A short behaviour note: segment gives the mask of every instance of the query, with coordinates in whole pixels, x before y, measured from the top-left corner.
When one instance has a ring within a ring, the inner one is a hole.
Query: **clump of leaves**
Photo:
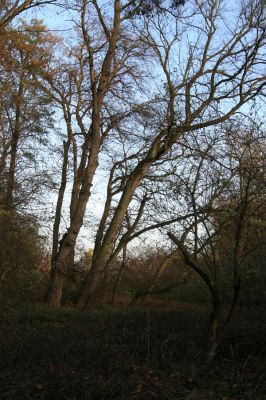
[[[134,15],[139,16],[151,16],[155,14],[162,13],[164,13],[168,11],[172,12],[178,10],[180,7],[185,5],[185,0],[173,0],[169,1],[165,0],[143,0],[145,1],[140,1],[138,7],[134,6]]]

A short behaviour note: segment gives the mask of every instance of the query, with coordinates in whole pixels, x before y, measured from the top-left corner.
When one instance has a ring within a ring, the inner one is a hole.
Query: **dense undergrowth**
[[[266,400],[266,330],[265,311],[262,307],[244,308],[238,311],[225,337],[218,350],[217,356],[212,366],[206,363],[206,340],[208,320],[208,313],[196,307],[179,307],[174,310],[159,310],[143,308],[123,310],[108,309],[90,310],[82,312],[71,309],[55,310],[40,306],[35,307],[1,304],[0,381],[0,398],[4,400],[29,399],[66,399],[70,400],[131,399],[222,400],[240,399]]]

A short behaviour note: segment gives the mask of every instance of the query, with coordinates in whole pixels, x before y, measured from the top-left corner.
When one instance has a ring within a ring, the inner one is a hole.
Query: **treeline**
[[[1,286],[15,289],[18,279],[28,288],[30,279],[39,294],[45,280],[46,301],[57,308],[67,296],[67,289],[75,282],[71,299],[81,309],[108,290],[112,291],[112,300],[123,285],[127,290],[135,286],[127,277],[134,275],[137,258],[132,259],[132,248],[143,246],[143,240],[153,241],[153,247],[159,248],[160,257],[148,256],[149,273],[133,294],[133,299],[169,290],[192,276],[202,281],[210,295],[212,306],[210,337],[213,353],[219,336],[231,317],[246,281],[263,295],[262,286],[257,284],[265,279],[263,264],[265,256],[265,133],[262,107],[266,81],[265,70],[265,6],[259,0],[237,1],[233,10],[224,1],[216,0],[205,2],[194,0],[181,1],[153,0],[99,2],[85,0],[64,2],[56,1],[1,1],[0,12],[0,146]],[[70,33],[58,35],[39,20],[30,18],[32,11],[43,7],[68,15]],[[77,240],[85,220],[94,244],[93,249],[86,262],[77,261]],[[50,248],[47,239],[39,236],[49,210],[50,192],[55,193],[56,203],[52,211],[53,219]],[[90,207],[96,181],[105,192],[101,214],[98,219]],[[164,274],[172,267],[184,269],[181,277],[164,281]],[[38,271],[40,264],[46,272],[45,278]],[[223,309],[224,298],[228,306],[226,316]],[[48,246],[50,262],[46,262]]]

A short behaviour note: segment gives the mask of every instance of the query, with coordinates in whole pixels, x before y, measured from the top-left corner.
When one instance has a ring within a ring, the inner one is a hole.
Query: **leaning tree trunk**
[[[86,20],[87,2],[83,2],[81,10],[81,25],[83,36],[88,52],[89,71],[90,77],[92,100],[91,131],[89,135],[90,141],[90,152],[86,168],[84,164],[86,159],[82,158],[79,171],[82,179],[81,186],[73,187],[71,203],[71,217],[70,225],[58,253],[55,272],[53,277],[51,290],[49,299],[49,303],[54,306],[60,306],[64,281],[64,276],[67,272],[67,263],[69,255],[75,247],[76,241],[83,222],[87,204],[90,196],[90,190],[98,163],[99,152],[104,138],[101,134],[101,112],[105,96],[108,91],[113,80],[112,71],[117,45],[120,34],[120,28],[121,22],[120,15],[121,9],[119,0],[114,1],[114,14],[113,27],[108,36],[108,46],[105,57],[103,58],[100,77],[95,71],[94,54],[92,50],[91,39],[87,31]],[[86,145],[84,145],[84,154],[87,152]],[[79,126],[84,124],[78,119]],[[102,19],[100,23],[105,23]]]
[[[129,176],[122,194],[111,221],[107,230],[99,245],[97,251],[94,255],[92,262],[92,267],[83,286],[81,293],[78,300],[77,305],[80,308],[84,308],[93,295],[98,283],[103,279],[105,270],[112,255],[115,241],[120,230],[127,211],[128,207],[137,188],[140,183],[152,164],[159,159],[163,155],[167,153],[170,147],[168,141],[164,138],[165,133],[163,132],[155,138],[153,143],[145,158],[141,161],[138,164]]]
[[[123,250],[122,261],[116,276],[112,291],[112,296],[111,301],[112,305],[115,301],[117,293],[121,279],[122,272],[124,269],[126,264],[127,252],[127,246],[126,243],[123,247]]]
[[[64,238],[61,241],[61,245],[59,242],[59,234],[61,219],[62,210],[64,199],[67,182],[67,178],[69,158],[69,151],[73,135],[72,133],[72,129],[69,122],[67,122],[67,126],[68,137],[67,141],[63,141],[63,162],[61,170],[61,181],[58,193],[53,227],[52,246],[51,265],[50,276],[50,280],[46,295],[45,300],[59,307],[61,300],[63,291],[64,281],[64,274],[57,274],[57,266],[58,256],[59,250]],[[54,285],[54,292],[51,299],[51,290]],[[73,258],[74,263],[74,246],[72,250]],[[67,121],[67,117],[65,112],[65,117],[66,121]]]
[[[125,216],[130,202],[134,194],[136,189],[150,166],[150,161],[145,163],[140,163],[133,172],[128,180],[118,205],[116,209],[110,224],[105,234],[101,244],[92,261],[92,267],[85,281],[78,300],[77,305],[81,309],[85,307],[87,303],[91,300],[97,287],[104,278],[104,273],[113,251],[115,241],[120,230]]]
[[[92,150],[84,175],[84,178],[80,192],[78,201],[74,215],[71,220],[70,225],[61,242],[56,260],[56,265],[53,272],[51,282],[51,289],[49,295],[48,302],[51,306],[58,307],[61,305],[62,295],[64,283],[64,276],[67,276],[69,272],[69,265],[73,257],[75,245],[81,226],[82,226],[87,204],[90,196],[90,190],[95,172],[98,165],[98,148],[96,145],[93,152]]]
[[[158,268],[155,272],[151,280],[148,284],[144,290],[139,291],[134,294],[129,303],[129,307],[130,306],[134,305],[137,300],[141,298],[143,299],[144,298],[150,294],[152,294],[155,288],[155,287],[159,280],[161,276],[169,264],[169,263],[175,259],[177,255],[177,251],[176,250],[173,252],[165,258],[163,262],[160,264]]]

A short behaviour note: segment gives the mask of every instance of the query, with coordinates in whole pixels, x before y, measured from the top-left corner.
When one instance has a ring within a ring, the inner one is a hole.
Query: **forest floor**
[[[198,307],[180,306],[173,310],[161,310],[142,308],[131,310],[105,309],[82,312],[71,309],[54,310],[39,306],[25,306],[13,307],[1,304],[0,309],[0,400],[30,399],[73,400],[133,400],[137,399],[184,400],[266,400],[266,318],[265,309],[258,307],[239,310],[218,350],[217,357],[211,366],[206,363],[206,340],[208,320],[208,311]]]

